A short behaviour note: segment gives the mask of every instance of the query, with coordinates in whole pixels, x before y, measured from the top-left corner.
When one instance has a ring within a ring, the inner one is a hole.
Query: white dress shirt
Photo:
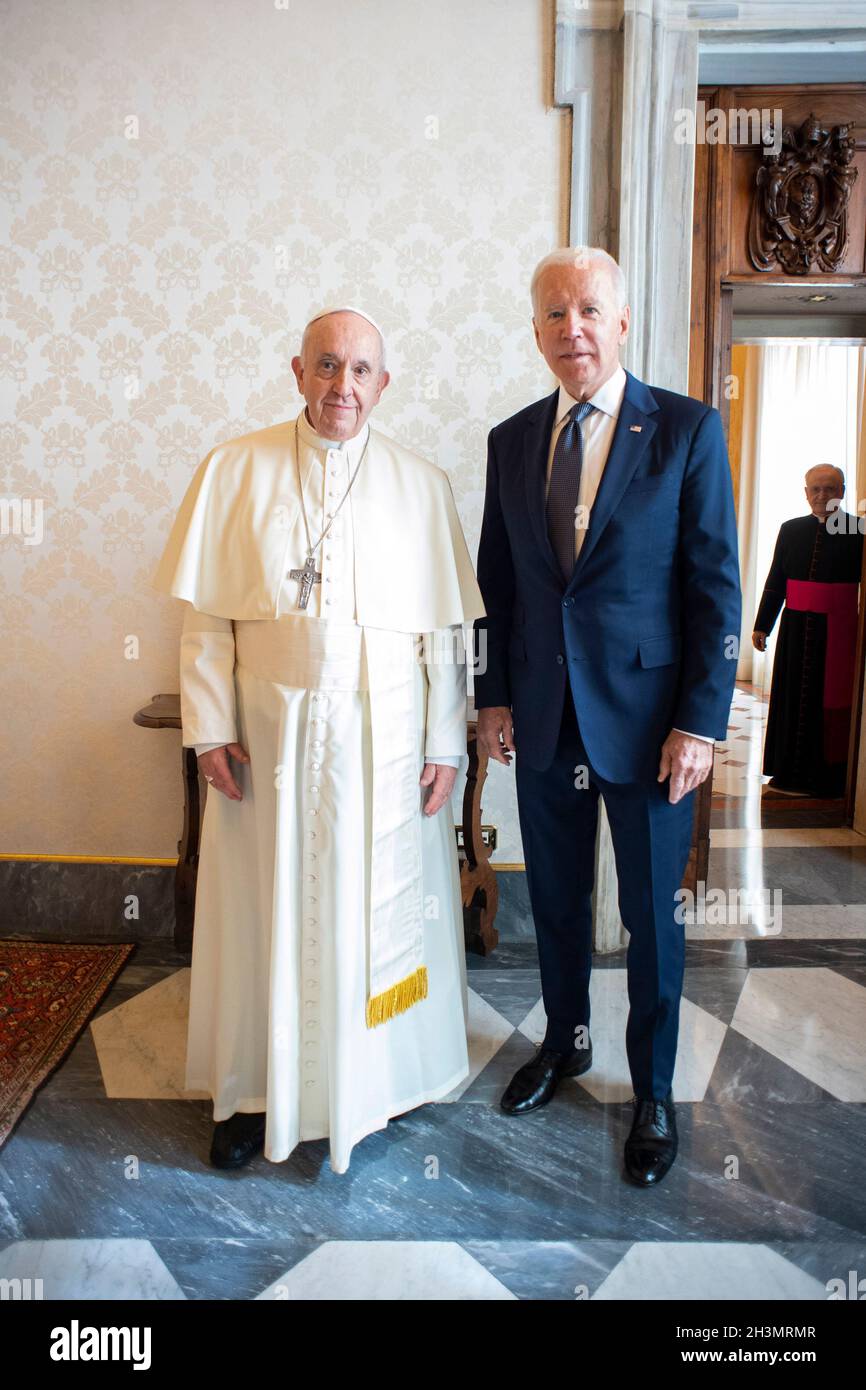
[[[620,363],[612,374],[588,400],[595,408],[579,425],[582,442],[582,466],[578,499],[579,515],[585,518],[585,525],[575,525],[575,559],[577,559],[585,539],[591,513],[611,445],[622,403],[626,384],[626,372]],[[554,424],[551,434],[547,465],[547,491],[549,487],[556,443],[570,411],[578,402],[560,383]],[[703,735],[688,735],[714,745],[715,740]],[[685,734],[689,731],[675,729]]]

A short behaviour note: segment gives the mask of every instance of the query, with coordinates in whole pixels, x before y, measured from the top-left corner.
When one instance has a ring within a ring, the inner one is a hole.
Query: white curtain
[[[822,339],[796,339],[747,345],[743,395],[743,411],[738,523],[743,596],[743,622],[737,678],[752,682],[760,691],[769,692],[778,622],[763,654],[751,647],[751,632],[780,525],[791,517],[808,514],[804,490],[804,472],[816,464],[830,463],[843,469],[846,481],[845,509],[856,514],[858,500],[866,494],[866,443],[863,432],[866,348],[841,345]]]

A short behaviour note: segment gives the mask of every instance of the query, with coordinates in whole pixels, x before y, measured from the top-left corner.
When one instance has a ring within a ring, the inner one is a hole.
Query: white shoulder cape
[[[191,602],[197,610],[234,620],[275,618],[279,592],[286,570],[303,564],[306,545],[294,453],[294,420],[289,420],[216,446],[199,464],[179,508],[160,561],[151,582],[154,588]],[[346,504],[353,513],[357,622],[363,626],[411,632],[424,632],[481,618],[485,612],[446,472],[371,427],[368,451]]]

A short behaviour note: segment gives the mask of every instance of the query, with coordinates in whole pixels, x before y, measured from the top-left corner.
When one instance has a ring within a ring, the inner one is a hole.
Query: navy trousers
[[[675,892],[680,886],[689,855],[695,792],[690,792],[674,806],[668,800],[669,782],[613,784],[599,777],[591,766],[581,736],[571,693],[567,687],[561,727],[553,764],[542,772],[521,765],[519,746],[515,758],[518,805],[530,900],[538,945],[543,999],[547,1017],[545,1045],[567,1054],[574,1047],[576,1028],[591,1024],[589,987],[592,959],[592,896],[599,795],[603,798],[609,821],[618,877],[620,914],[629,936],[627,971],[629,1006],[626,1045],[634,1094],[643,1099],[663,1099],[670,1090],[675,1064],[685,949],[685,926],[675,921]]]

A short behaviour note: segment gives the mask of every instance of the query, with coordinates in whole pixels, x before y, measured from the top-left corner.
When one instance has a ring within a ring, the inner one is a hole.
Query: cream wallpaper
[[[0,382],[3,781],[2,852],[172,857],[181,828],[180,733],[139,729],[131,716],[158,691],[177,690],[177,644],[183,605],[151,592],[147,583],[197,461],[219,441],[289,416],[299,405],[289,364],[312,305],[349,299],[368,307],[387,328],[392,379],[376,415],[384,427],[449,470],[473,558],[482,510],[486,433],[493,423],[552,388],[529,327],[528,277],[537,258],[564,239],[567,226],[568,115],[551,107],[553,6],[543,0],[228,0],[119,3],[115,0],[0,0],[0,187],[2,191]],[[496,767],[485,795],[485,819],[501,826],[499,861],[522,859],[511,773]]]

